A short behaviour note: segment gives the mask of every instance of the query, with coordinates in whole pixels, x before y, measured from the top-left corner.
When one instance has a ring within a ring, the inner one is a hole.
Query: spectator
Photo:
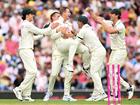
[[[126,38],[126,42],[127,46],[137,47],[136,46],[137,41],[138,39],[138,35],[137,37],[136,33],[134,29],[131,29],[129,34]]]
[[[137,52],[136,55],[136,59],[137,63],[134,67],[134,76],[135,86],[139,88],[140,86],[140,52]]]

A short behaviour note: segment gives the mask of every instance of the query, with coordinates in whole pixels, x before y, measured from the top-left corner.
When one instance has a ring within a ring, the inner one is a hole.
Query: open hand
[[[66,34],[67,32],[67,28],[63,26],[62,26],[58,28],[57,31],[63,33],[61,34]]]
[[[56,29],[54,28],[58,27],[59,23],[57,22],[51,24],[51,29]]]

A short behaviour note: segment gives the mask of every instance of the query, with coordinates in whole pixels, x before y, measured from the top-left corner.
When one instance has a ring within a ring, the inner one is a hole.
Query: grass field
[[[65,102],[61,100],[51,100],[47,102],[42,102],[44,101],[40,100],[39,99],[34,102],[22,102],[15,99],[0,99],[0,105],[107,105],[107,102],[103,101],[97,102],[87,102],[83,100],[80,100],[76,102]],[[124,99],[123,98],[122,103],[121,105],[140,105],[140,99],[135,99],[128,101],[130,100]]]

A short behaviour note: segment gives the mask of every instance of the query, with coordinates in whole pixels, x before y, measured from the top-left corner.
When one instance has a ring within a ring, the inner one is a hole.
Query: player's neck
[[[114,19],[113,24],[114,26],[116,24],[119,19]]]
[[[63,17],[65,23],[68,19],[66,17]]]
[[[64,22],[66,22],[68,20],[64,18]]]

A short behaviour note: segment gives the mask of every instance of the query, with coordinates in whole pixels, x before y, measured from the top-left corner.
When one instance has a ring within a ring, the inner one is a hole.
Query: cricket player
[[[78,43],[76,47],[75,45],[75,49],[78,45],[78,44],[83,43],[88,47],[91,53],[90,68],[90,73],[91,77],[94,82],[94,90],[92,94],[92,96],[85,100],[88,101],[98,101],[103,99],[107,97],[107,96],[104,90],[101,82],[101,78],[99,72],[101,69],[105,58],[106,52],[105,48],[103,46],[99,40],[97,35],[96,31],[92,29],[92,27],[88,24],[88,20],[87,17],[83,16],[79,16],[78,21],[78,25],[80,29],[79,33],[77,34],[76,39],[75,39]],[[75,53],[73,50],[73,54]]]
[[[66,101],[76,101],[76,99],[72,98],[70,94],[70,88],[73,72],[69,69],[74,69],[72,68],[68,68],[69,50],[69,48],[75,44],[75,40],[72,38],[67,38],[74,35],[71,34],[73,33],[66,31],[69,33],[64,33],[67,37],[66,39],[66,36],[64,40],[63,36],[64,37],[62,33],[61,32],[55,33],[51,35],[51,38],[53,42],[52,64],[52,69],[51,74],[49,79],[49,83],[48,90],[43,100],[47,102],[52,95],[55,82],[59,72],[60,72],[62,64],[63,64],[65,76],[64,87],[64,93],[63,100]],[[60,27],[65,28],[70,28],[71,30],[72,24],[67,21],[70,13],[69,14],[69,9],[65,8],[64,8],[62,13],[61,12],[62,17],[60,17],[60,13],[57,11],[55,11],[51,14],[50,19],[51,17],[51,22],[59,22],[60,24],[59,28]],[[85,63],[85,68],[90,66],[89,65],[88,61],[89,63],[90,56],[88,48],[81,44],[78,48],[77,51],[79,53],[81,53]],[[73,63],[73,58],[72,61]],[[67,34],[69,35],[66,35]]]
[[[34,35],[50,35],[53,29],[59,25],[57,24],[50,24],[52,25],[48,28],[44,29],[40,29],[35,26],[32,22],[33,22],[33,18],[35,14],[35,13],[32,9],[26,8],[24,8],[22,12],[22,17],[23,21],[21,27],[21,40],[19,44],[19,55],[21,58],[23,62],[26,72],[25,77],[21,84],[17,87],[13,89],[13,93],[14,92],[16,97],[20,100],[30,101],[34,101],[35,100],[31,98],[31,94],[32,86],[36,76],[37,72],[37,68],[35,59],[33,51],[34,39]]]
[[[120,19],[121,17],[121,13],[119,9],[113,9],[110,14],[110,17],[113,24],[111,25],[109,25],[103,18],[96,16],[91,10],[90,12],[94,19],[102,25],[106,32],[110,33],[111,45],[112,52],[111,53],[109,61],[109,64],[120,65],[121,68],[124,64],[126,60],[127,56],[127,52],[125,40],[125,31],[126,33],[125,27],[123,23]],[[133,96],[134,92],[134,88],[133,84],[132,86],[125,81],[124,82],[123,78],[120,78],[121,85],[122,85],[126,88],[128,95],[128,99],[131,99]],[[111,83],[111,94],[113,94],[112,91],[113,91],[112,82]],[[116,94],[116,98],[118,97],[116,93],[115,96]],[[115,70],[116,72],[117,75],[117,70]],[[112,97],[111,99],[113,100]]]

